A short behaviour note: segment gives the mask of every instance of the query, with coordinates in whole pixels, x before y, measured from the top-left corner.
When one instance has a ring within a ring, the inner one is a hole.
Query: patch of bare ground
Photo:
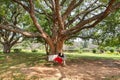
[[[21,80],[116,80],[120,80],[120,60],[95,60],[77,59],[79,60],[75,60],[67,61],[67,65],[64,67],[59,65],[55,66],[39,66],[35,65],[37,66],[28,67],[23,64],[21,64],[19,68],[18,64],[16,68],[15,66],[10,68],[10,70],[0,75],[1,78],[2,76],[2,80],[16,80],[19,78],[15,79],[11,78],[14,76],[16,77],[17,76],[19,77],[21,74],[25,76],[24,77],[23,79],[21,77]],[[18,72],[12,71],[16,69],[19,70]],[[4,78],[7,77],[7,79]]]
[[[66,78],[69,80],[120,80],[120,61],[118,60],[119,61],[109,60],[95,60],[97,61],[89,60],[74,60],[76,61],[72,61],[72,64],[70,61],[66,67],[62,67],[62,69],[60,66],[59,70],[65,75],[65,79]],[[114,77],[113,79],[111,78]]]

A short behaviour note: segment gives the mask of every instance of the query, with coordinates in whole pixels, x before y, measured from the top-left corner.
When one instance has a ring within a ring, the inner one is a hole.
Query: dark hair
[[[59,58],[60,57],[64,57],[64,54],[60,53],[58,53]]]

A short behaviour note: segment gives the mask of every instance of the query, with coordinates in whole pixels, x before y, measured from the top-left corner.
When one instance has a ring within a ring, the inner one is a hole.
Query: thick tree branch
[[[62,16],[63,16],[63,22],[71,12],[72,11],[74,6],[76,2],[76,0],[72,0],[65,12]]]
[[[63,30],[64,28],[64,24],[62,20],[62,18],[60,12],[60,7],[59,0],[55,0],[55,6],[56,14],[59,26],[60,30]]]
[[[63,21],[65,21],[67,17],[71,12],[71,11],[80,5],[84,0],[80,0],[77,4],[76,1],[77,0],[72,0],[65,12],[62,16],[63,16],[62,19],[63,17]]]
[[[72,18],[74,19],[69,20],[67,24],[65,25],[66,27],[71,25],[72,23],[78,19],[80,15],[85,14],[87,14],[99,8],[100,7],[105,6],[103,5],[99,5],[99,6],[94,8],[90,10],[88,10],[88,8],[85,10],[79,13],[74,17]],[[81,22],[83,19],[82,17]]]
[[[6,29],[4,30],[10,31],[15,33],[19,33],[27,37],[43,37],[39,34],[41,33],[33,33],[25,31],[19,28],[12,28],[8,27],[5,25],[0,25],[0,29]]]
[[[35,14],[34,5],[32,0],[29,0],[30,8],[30,12],[29,13],[32,19],[34,24],[40,33],[41,33],[42,37],[46,38],[46,37],[50,36],[48,34],[44,32],[41,26],[37,20]]]
[[[46,42],[50,44],[52,46],[53,46],[52,43],[52,41],[49,35],[45,32],[43,30],[37,19],[35,15],[35,10],[33,2],[33,0],[28,0],[29,4],[29,9],[28,13],[29,13],[32,20],[35,26],[39,32],[39,35],[37,32],[36,35],[33,34],[29,32],[25,31],[22,32],[18,31],[16,31],[26,36],[31,36],[29,37],[34,36],[39,36],[46,40]],[[15,2],[21,5],[21,7],[22,5],[25,10],[26,10],[24,6],[26,5],[22,4],[17,0],[12,0]],[[11,29],[12,32],[16,32],[15,28],[14,30],[12,29]],[[53,0],[49,0],[51,1]]]
[[[85,25],[91,22],[95,21],[94,24],[92,26],[94,26],[99,23],[99,22],[102,21],[105,17],[107,17],[107,15],[109,15],[112,10],[113,3],[114,4],[115,0],[111,0],[108,5],[105,11],[97,15],[93,16],[92,18],[89,18],[90,19],[84,20],[76,25],[76,26],[66,31],[67,35],[75,34],[75,33],[79,32],[80,30],[85,29],[83,28],[84,26]],[[91,26],[90,27],[91,27]]]
[[[29,5],[30,7],[29,8],[23,4],[18,0],[12,0],[15,2],[19,4],[26,10],[27,10],[30,15],[32,19],[34,24],[38,30],[39,32],[43,34],[43,30],[42,29],[35,16],[35,12],[33,2],[33,0],[27,0],[29,1]]]
[[[29,12],[29,8],[30,7],[26,6],[18,0],[12,0],[15,2],[21,5],[25,10]]]
[[[66,33],[69,33],[69,31],[72,35],[71,31],[72,32],[76,31],[80,29],[81,31],[81,27],[85,26],[84,25],[89,23],[100,18],[103,14],[104,13],[100,13],[100,14],[94,16],[86,20],[82,21],[76,25],[77,26],[70,28],[72,29],[67,30]]]
[[[116,3],[118,4],[112,6],[112,5],[114,2],[114,0],[110,0],[112,1],[109,3],[109,5],[102,16],[96,21],[91,25],[89,26],[85,26],[80,29],[82,29],[95,27],[95,25],[96,25],[106,17],[108,16],[106,15],[109,15],[111,11],[115,11],[116,8],[117,10],[120,6],[120,3]]]

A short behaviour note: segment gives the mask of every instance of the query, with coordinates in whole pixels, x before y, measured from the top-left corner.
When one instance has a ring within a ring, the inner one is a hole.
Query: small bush
[[[95,53],[98,51],[95,49],[93,49],[92,52]]]
[[[108,50],[112,53],[114,52],[114,49],[112,49]]]
[[[32,52],[38,52],[38,50],[32,50]]]
[[[21,52],[21,49],[14,49],[14,52]]]

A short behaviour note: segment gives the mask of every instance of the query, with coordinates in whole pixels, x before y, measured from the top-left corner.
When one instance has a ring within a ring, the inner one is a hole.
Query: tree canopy
[[[43,38],[50,48],[50,53],[56,53],[61,52],[65,40],[69,39],[74,35],[78,34],[81,30],[86,29],[92,28],[94,27],[111,13],[119,9],[120,7],[120,1],[118,0],[79,0],[9,0],[12,2],[15,2],[15,4],[22,6],[24,10],[24,15],[22,16],[29,15],[30,19],[33,23],[29,26],[33,31],[33,27],[37,28],[36,29],[34,32],[30,30],[29,31],[24,29],[19,28],[17,24],[17,26],[13,26],[16,28],[6,27],[4,25],[0,24],[0,29],[4,29],[18,33],[20,33],[26,36],[31,37],[38,37]],[[10,3],[12,4],[14,3]],[[24,23],[24,20],[23,21]]]

